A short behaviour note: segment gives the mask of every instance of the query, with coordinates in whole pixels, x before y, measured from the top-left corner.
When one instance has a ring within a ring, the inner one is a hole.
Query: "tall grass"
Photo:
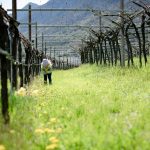
[[[10,97],[10,110],[11,122],[9,126],[2,125],[2,120],[0,120],[0,144],[4,144],[7,150],[45,150],[47,146],[54,142],[48,140],[51,137],[56,137],[59,141],[54,149],[67,150],[119,150],[123,149],[128,150],[148,150],[150,146],[150,118],[149,120],[150,112],[149,106],[150,102],[150,66],[144,67],[140,69],[138,68],[126,68],[122,69],[118,67],[107,67],[91,65],[84,65],[78,68],[66,71],[53,71],[53,85],[43,85],[43,77],[38,78],[31,84],[27,90],[27,94],[23,97],[14,95],[13,97]]]

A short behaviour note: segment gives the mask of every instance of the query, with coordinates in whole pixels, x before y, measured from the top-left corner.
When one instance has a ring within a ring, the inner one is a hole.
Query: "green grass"
[[[50,144],[49,137],[55,137],[59,139],[58,150],[148,150],[150,147],[150,102],[150,65],[142,68],[126,68],[122,69],[118,67],[109,67],[84,65],[78,68],[66,71],[53,71],[53,85],[43,85],[43,80],[42,76],[34,81],[29,87],[27,91],[27,96],[23,97],[19,96],[14,96],[10,98],[10,110],[11,122],[9,126],[2,125],[2,118],[0,121],[0,144],[5,145],[7,150],[45,150],[46,146]],[[47,133],[39,134],[34,131],[39,128],[47,128],[56,130],[59,128],[63,129],[61,133]],[[57,118],[56,123],[49,122],[51,118]]]

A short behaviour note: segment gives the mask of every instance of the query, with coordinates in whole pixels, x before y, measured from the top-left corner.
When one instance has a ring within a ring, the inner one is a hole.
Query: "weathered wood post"
[[[125,46],[124,33],[124,17],[123,19],[124,13],[124,0],[121,0],[120,2],[121,16],[122,16],[121,19],[121,27],[122,25],[121,32],[121,66],[124,67],[125,65]]]
[[[47,55],[47,51],[46,42],[45,43],[45,57]]]
[[[59,69],[61,69],[60,62],[60,50],[59,53]]]
[[[72,60],[71,55],[69,55],[70,57],[70,68],[72,68]]]
[[[37,38],[37,23],[36,21],[36,25],[35,36],[35,46],[37,50],[38,39]]]
[[[51,58],[51,46],[50,48],[50,60]]]
[[[9,108],[8,98],[8,94],[7,79],[7,60],[5,55],[0,55],[1,67],[1,96],[2,110],[2,114],[4,119],[4,123],[7,123],[5,124],[9,123],[10,118],[9,117],[8,106]],[[1,48],[6,51],[6,43],[8,38],[7,27],[4,22],[3,20],[3,16],[0,12],[0,48]]]
[[[38,57],[39,53],[36,48],[36,57],[35,61],[36,65],[36,77],[39,73],[39,64],[40,66],[39,61],[39,55]]]
[[[20,87],[23,87],[23,71],[22,58],[22,51],[21,40],[19,40],[18,53],[19,62],[20,62],[19,66],[19,70],[20,82]]]
[[[28,71],[29,57],[29,48],[25,48],[26,57],[25,58],[25,74],[24,83],[27,84],[28,82],[28,77],[29,71]]]
[[[142,48],[145,62],[145,66],[147,62],[146,50],[146,46],[145,33],[145,21],[146,17],[143,13],[142,18],[141,29],[142,33],[143,45],[142,44],[143,47]]]
[[[111,54],[110,58],[111,56],[111,63],[113,67],[114,61],[114,57],[112,45],[112,39],[109,38],[110,51],[110,56]]]
[[[12,40],[12,56],[14,60],[16,60],[17,54],[17,37],[16,32],[18,31],[15,31],[15,34]],[[12,85],[13,89],[17,89],[17,66],[15,65],[12,66],[13,70],[12,68],[13,74],[11,81],[12,79]],[[12,15],[13,19],[15,19],[16,21],[17,17],[17,13],[16,8],[17,10],[17,5],[16,0],[12,0]]]
[[[28,8],[29,9],[28,16],[28,28],[29,40],[31,43],[31,5],[29,5]]]
[[[103,32],[102,31],[102,19],[101,10],[99,13],[99,33]]]
[[[63,53],[63,70],[64,68],[64,51]]]
[[[42,51],[44,51],[44,41],[43,32],[42,35]]]
[[[56,63],[55,52],[55,47],[54,50],[54,54],[53,52],[54,56],[54,69],[56,67]]]
[[[66,68],[69,68],[68,56],[68,53],[66,56],[67,61],[66,66]]]

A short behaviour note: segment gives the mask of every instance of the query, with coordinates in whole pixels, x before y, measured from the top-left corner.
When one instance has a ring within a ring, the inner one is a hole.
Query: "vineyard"
[[[149,142],[150,135],[149,134],[149,117],[150,113],[149,106],[149,95],[150,91],[149,87],[150,81],[150,66],[144,67],[140,69],[138,68],[121,69],[120,67],[113,67],[109,68],[95,65],[84,65],[78,68],[66,71],[57,71],[53,72],[54,81],[52,86],[40,84],[43,80],[41,76],[34,80],[26,92],[15,93],[15,96],[11,97],[10,109],[11,123],[9,126],[2,125],[2,117],[0,121],[1,126],[0,131],[0,143],[6,146],[7,149],[16,150],[16,149],[29,150],[45,150],[52,142],[48,140],[54,136],[56,140],[60,140],[56,144],[57,149],[77,150],[88,150],[86,149],[103,150],[110,149],[114,150],[119,149],[140,149],[148,150],[150,145]]]
[[[129,3],[139,9],[132,11],[124,10],[124,1],[120,0],[120,10],[112,11],[102,10],[91,8],[32,8],[30,4],[27,8],[17,10],[17,0],[12,0],[12,9],[5,10],[0,4],[0,78],[1,82],[0,107],[1,112],[0,117],[0,150],[48,150],[52,149],[71,150],[116,150],[125,149],[138,150],[136,149],[148,150],[150,146],[150,130],[149,117],[150,113],[149,109],[150,89],[150,62],[150,2],[134,0]],[[91,13],[98,18],[99,25],[70,25],[66,24],[46,25],[32,22],[32,18],[36,13],[32,12],[39,12],[54,13],[59,12],[66,13]],[[52,79],[53,85],[44,85],[41,67],[41,63],[44,57],[49,58],[53,65]],[[57,33],[61,27],[61,33],[67,33],[64,35],[47,35],[43,29],[42,36],[38,36],[41,27],[46,29],[51,28],[56,28]],[[28,12],[28,23],[19,22],[17,19],[17,11],[23,11]],[[59,43],[53,47],[51,43],[49,53],[47,39],[51,40],[51,36],[53,39],[52,43]],[[82,38],[78,35],[72,35],[73,28],[78,33],[83,32]],[[28,38],[22,27],[23,26],[28,27]],[[35,27],[35,32],[32,31],[33,27]],[[8,13],[11,10],[12,14]],[[71,45],[72,41],[75,44]],[[106,21],[104,24],[103,19]]]

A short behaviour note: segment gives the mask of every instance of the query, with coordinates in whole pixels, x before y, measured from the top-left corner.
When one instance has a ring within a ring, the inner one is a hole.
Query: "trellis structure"
[[[81,60],[82,63],[89,63],[94,64],[92,63],[102,64],[107,65],[105,64],[117,65],[118,59],[120,63],[120,65],[123,58],[121,56],[121,29],[123,32],[123,34],[126,41],[125,58],[128,62],[128,66],[133,65],[134,65],[134,59],[133,61],[134,56],[140,57],[139,58],[139,63],[141,68],[142,66],[142,57],[143,55],[145,66],[147,62],[147,55],[149,55],[149,46],[148,37],[145,35],[150,33],[145,30],[149,28],[150,22],[150,15],[149,10],[150,12],[150,6],[143,5],[133,2],[137,5],[144,8],[144,10],[135,13],[131,15],[127,14],[121,15],[120,16],[123,20],[123,25],[121,22],[110,20],[114,25],[115,23],[115,27],[109,27],[109,31],[108,29],[104,31],[98,32],[94,30],[91,29],[90,31],[93,36],[89,37],[90,41],[82,41],[84,42],[84,46],[80,48]],[[142,22],[137,24],[135,22],[138,18],[138,22]]]
[[[60,8],[54,8],[50,9],[52,8],[42,9],[31,9],[31,7],[28,8],[30,9],[17,9],[17,11],[28,11],[30,15],[29,16],[33,13],[32,12],[38,11],[53,12],[63,11],[64,12],[88,12],[93,14],[95,12],[99,12],[99,10],[93,9],[84,9],[78,8],[80,9],[68,8],[64,9]],[[37,30],[37,28],[43,28],[47,27],[56,28],[73,28],[84,29],[82,28],[87,29],[89,29],[90,26],[84,25],[37,25],[37,23],[33,23],[30,21],[27,23],[21,23],[21,25],[26,26],[24,25],[28,25],[29,28],[31,28],[31,24],[32,25],[36,27],[36,32]],[[42,51],[44,51],[44,44],[42,41]],[[99,28],[99,26],[98,26],[92,26],[90,27]],[[12,11],[12,9],[8,9],[7,11]],[[36,40],[37,42],[37,34],[36,35],[35,39],[36,38],[35,42]],[[103,16],[107,15],[106,16],[109,14],[103,14]],[[42,40],[43,42],[43,37]],[[73,64],[72,66],[74,66]]]
[[[142,66],[142,53],[146,64],[147,60],[147,55],[149,52],[146,46],[148,46],[145,40],[146,40],[145,25],[147,24],[145,20],[145,19],[149,17],[149,11],[148,13],[149,8],[143,2],[142,5],[137,3],[133,1],[133,3],[143,8],[144,8],[145,11],[142,10],[133,14],[130,15],[129,13],[124,14],[123,7],[123,0],[121,0],[122,8],[120,15],[119,14],[115,14],[105,11],[98,10],[92,9],[74,9],[70,8],[64,9],[58,8],[36,9],[20,9],[17,11],[47,11],[45,12],[52,11],[59,11],[72,12],[70,11],[76,12],[81,11],[79,12],[84,12],[84,11],[92,13],[95,15],[99,15],[100,17],[100,30],[101,32],[94,31],[94,29],[91,29],[91,33],[96,37],[91,39],[92,35],[90,38],[90,42],[88,41],[83,40],[85,46],[80,48],[81,60],[83,63],[87,62],[94,63],[94,62],[102,64],[102,63],[116,65],[119,59],[121,66],[125,62],[124,58],[129,61],[128,62],[128,66],[133,65],[133,60],[134,52],[139,56],[140,66]],[[112,23],[116,25],[117,26],[112,28],[108,27],[103,27],[105,28],[103,31],[101,24],[101,16],[108,16],[117,17],[117,16],[121,18],[122,22],[116,22],[112,20]],[[140,27],[137,27],[137,24],[133,21],[140,16],[143,14],[143,16]],[[52,25],[47,25],[43,27],[66,27],[65,25],[59,26]],[[135,34],[136,36],[132,38],[137,39],[133,41],[131,45],[131,37]],[[29,22],[29,26],[31,26],[31,22]],[[124,37],[126,41],[126,42],[123,41]],[[124,46],[125,42],[126,44],[125,49]],[[133,28],[131,33],[131,28]],[[71,27],[71,26],[68,25],[68,27]],[[75,27],[74,24],[72,27]],[[38,26],[41,27],[43,26]],[[122,32],[122,37],[121,35]]]
[[[13,80],[14,78],[18,78],[19,77],[14,75],[17,75],[18,70],[19,72],[20,81],[19,83],[19,87],[22,87],[30,82],[31,78],[39,74],[40,70],[40,66],[41,60],[43,56],[43,53],[32,47],[31,43],[20,33],[19,32],[18,28],[19,22],[18,22],[8,15],[6,11],[0,6],[0,61],[1,71],[0,69],[1,75],[1,93],[2,109],[2,113],[4,118],[4,122],[7,123],[9,122],[8,101],[8,93],[7,80],[10,79],[11,83],[11,90],[16,89],[17,89],[18,85],[18,82]],[[14,74],[14,67],[16,70],[16,74]],[[13,49],[14,50],[16,51],[14,53]],[[10,76],[7,75],[10,74]]]

